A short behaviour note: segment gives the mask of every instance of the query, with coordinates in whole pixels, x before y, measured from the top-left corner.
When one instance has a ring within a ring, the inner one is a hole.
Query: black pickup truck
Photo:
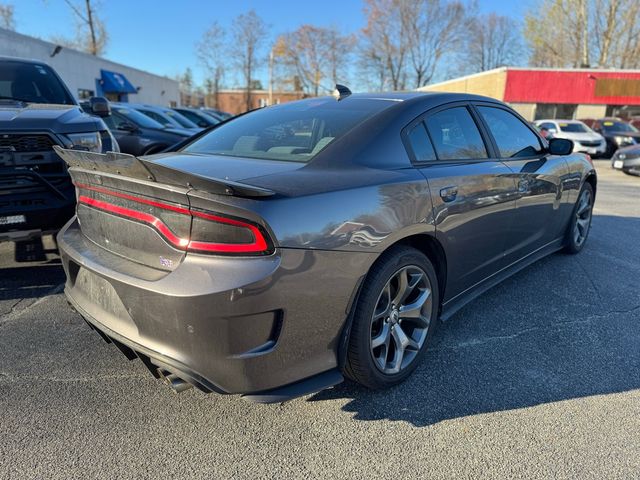
[[[75,192],[64,163],[53,150],[54,145],[94,152],[118,151],[117,143],[101,118],[110,115],[109,103],[105,99],[97,97],[90,100],[93,116],[83,112],[64,83],[51,67],[41,62],[8,57],[0,57],[0,241],[22,241],[36,239],[43,234],[57,232],[74,214]]]

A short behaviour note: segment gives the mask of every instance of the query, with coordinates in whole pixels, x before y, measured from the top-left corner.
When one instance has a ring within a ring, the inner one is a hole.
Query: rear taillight
[[[192,210],[153,199],[153,200],[126,193],[113,191],[106,188],[81,184],[75,184],[80,189],[92,191],[108,196],[114,197],[191,217],[191,231],[190,238],[182,238],[175,234],[161,219],[152,214],[84,195],[78,195],[78,203],[122,217],[145,224],[153,228],[170,244],[177,249],[199,253],[237,255],[264,255],[272,253],[273,247],[268,236],[262,227],[246,220],[201,210]]]

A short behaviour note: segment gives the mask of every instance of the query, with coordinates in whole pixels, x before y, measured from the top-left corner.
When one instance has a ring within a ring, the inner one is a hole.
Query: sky
[[[269,24],[271,35],[292,31],[302,24],[309,23],[321,26],[335,26],[346,32],[356,32],[364,26],[363,3],[359,0],[235,0],[231,1],[211,0],[101,0],[99,13],[109,32],[109,42],[104,56],[110,60],[154,73],[173,77],[189,67],[193,69],[196,84],[202,84],[204,73],[199,65],[195,52],[195,46],[212,21],[217,21],[224,27],[229,27],[236,16],[253,9]],[[73,36],[75,32],[73,14],[63,0],[0,0],[14,5],[16,30],[21,33],[46,39],[55,36]],[[526,5],[533,1],[478,0],[478,7],[482,13],[494,12],[521,20],[527,10]]]

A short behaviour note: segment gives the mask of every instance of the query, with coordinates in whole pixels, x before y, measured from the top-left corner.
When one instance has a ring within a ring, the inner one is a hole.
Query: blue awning
[[[103,93],[137,93],[137,89],[133,86],[123,74],[105,70],[101,70],[101,82]]]

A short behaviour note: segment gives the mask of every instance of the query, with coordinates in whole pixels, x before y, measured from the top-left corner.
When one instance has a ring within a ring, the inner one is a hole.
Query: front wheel
[[[594,194],[593,189],[590,183],[585,182],[581,190],[572,214],[568,228],[565,244],[565,251],[571,254],[575,254],[580,252],[584,246],[589,235],[592,217],[592,213],[594,202]]]
[[[356,306],[344,374],[353,380],[372,389],[388,388],[405,380],[418,365],[436,326],[439,303],[439,294],[436,274],[430,260],[418,250],[408,247],[396,247],[385,253],[372,268],[365,281]]]

